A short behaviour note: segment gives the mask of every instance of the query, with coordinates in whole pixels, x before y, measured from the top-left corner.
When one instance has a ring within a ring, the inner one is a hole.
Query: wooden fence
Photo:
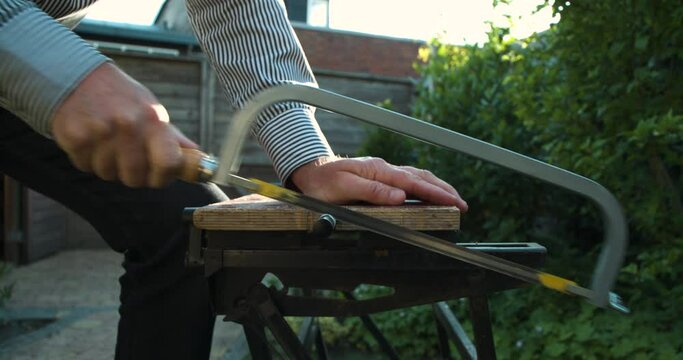
[[[215,75],[208,65],[206,58],[200,55],[175,55],[130,53],[123,51],[105,51],[121,68],[150,89],[168,110],[173,123],[190,138],[212,153],[218,153],[233,112],[224,97]],[[13,261],[29,262],[62,248],[102,247],[106,246],[94,229],[77,215],[51,200],[30,190],[23,190],[24,209],[23,214],[23,239],[18,243],[12,243],[11,247],[18,246],[23,250],[11,249],[5,251],[5,257],[12,253],[24,254]],[[398,112],[408,112],[414,86],[409,80],[378,77],[367,75],[320,70],[315,71],[320,87],[367,102],[376,103],[390,99]],[[366,128],[357,121],[319,110],[316,116],[335,153],[353,155],[363,141]],[[255,141],[251,140],[245,145],[241,172],[245,175],[256,176],[269,181],[276,180],[270,161]]]

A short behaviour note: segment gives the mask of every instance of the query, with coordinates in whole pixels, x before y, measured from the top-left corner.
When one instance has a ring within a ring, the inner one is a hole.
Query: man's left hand
[[[468,205],[453,187],[428,171],[408,166],[396,166],[388,163],[382,159],[369,157],[359,158],[347,158],[325,157],[299,167],[291,176],[292,182],[305,194],[326,201],[339,204],[359,201],[363,201],[378,205],[401,205],[409,195],[429,203],[443,205],[454,205],[464,212],[468,210]]]

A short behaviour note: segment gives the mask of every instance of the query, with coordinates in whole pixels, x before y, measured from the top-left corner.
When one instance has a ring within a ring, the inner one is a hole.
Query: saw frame
[[[623,313],[629,312],[617,294],[610,291],[615,282],[625,255],[628,237],[627,223],[621,207],[613,194],[600,184],[582,176],[498,146],[401,114],[308,85],[288,84],[267,89],[259,93],[234,115],[222,148],[219,161],[204,159],[199,163],[201,180],[238,186],[257,193],[318,212],[328,212],[340,219],[365,228],[371,231],[510,276],[541,285],[554,290],[584,298],[598,307],[614,309]],[[341,214],[338,209],[347,210],[255,179],[246,179],[236,176],[240,166],[240,155],[245,140],[252,125],[262,111],[273,104],[286,101],[300,102],[359,120],[421,141],[480,159],[583,195],[594,202],[600,210],[604,226],[604,240],[601,252],[593,273],[590,288],[584,288],[569,280],[533,269],[524,267],[496,257],[471,250],[463,254],[461,247],[453,244],[441,244],[425,235],[410,233],[412,241],[407,241],[398,234],[403,228],[370,219],[361,219],[355,214]]]

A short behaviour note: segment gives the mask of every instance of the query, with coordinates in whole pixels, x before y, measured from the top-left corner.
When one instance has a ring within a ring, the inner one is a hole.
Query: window
[[[290,20],[298,22],[307,23],[308,0],[285,0],[285,5],[287,9],[288,15]]]
[[[314,26],[327,27],[329,26],[329,0],[283,0],[287,9],[289,19],[294,22],[302,23]]]

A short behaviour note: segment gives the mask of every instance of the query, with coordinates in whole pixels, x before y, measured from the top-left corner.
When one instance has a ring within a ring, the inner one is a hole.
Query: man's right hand
[[[52,123],[52,134],[58,144],[68,155],[73,164],[82,171],[92,172],[102,179],[110,181],[120,181],[131,187],[161,187],[174,179],[182,164],[181,148],[198,148],[195,144],[169,123],[169,117],[166,110],[148,89],[127,75],[113,64],[106,63],[101,65],[88,75],[62,103],[55,113]]]

